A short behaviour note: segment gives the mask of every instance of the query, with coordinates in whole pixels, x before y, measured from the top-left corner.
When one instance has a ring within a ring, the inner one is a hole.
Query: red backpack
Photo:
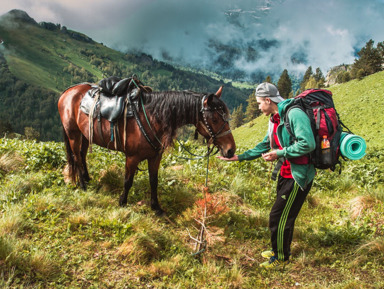
[[[285,126],[289,134],[294,138],[289,123],[288,116],[290,109],[297,107],[303,110],[308,116],[310,120],[316,143],[316,148],[310,155],[310,160],[317,169],[330,169],[334,172],[336,164],[340,164],[339,158],[340,156],[340,139],[342,131],[343,131],[342,126],[346,128],[350,133],[350,130],[341,122],[338,114],[335,108],[332,96],[332,92],[324,89],[309,89],[304,91],[293,99],[296,99],[287,109],[284,121]],[[321,143],[324,137],[330,142],[327,142],[329,148],[326,155]]]

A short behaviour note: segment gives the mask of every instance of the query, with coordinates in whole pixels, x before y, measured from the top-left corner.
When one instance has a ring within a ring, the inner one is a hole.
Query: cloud
[[[344,63],[352,63],[355,57],[356,48],[361,49],[370,38],[378,42],[384,41],[384,16],[384,0],[363,1],[357,0],[329,0],[325,1],[305,0],[184,0],[112,0],[108,1],[100,0],[14,0],[0,5],[0,15],[15,8],[24,10],[37,21],[47,21],[64,25],[71,29],[83,32],[95,40],[122,51],[135,50],[150,54],[159,59],[171,60],[201,67],[212,68],[228,73],[239,70],[244,71],[246,75],[265,73],[279,75],[284,69],[288,69],[289,73],[303,73],[310,64],[313,68],[320,67],[324,73],[333,66]],[[219,59],[227,61],[225,66]]]

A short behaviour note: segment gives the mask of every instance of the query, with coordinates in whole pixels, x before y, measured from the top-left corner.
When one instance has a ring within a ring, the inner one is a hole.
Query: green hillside
[[[384,87],[384,72],[380,72],[369,76],[361,80],[355,80],[342,84],[332,86],[328,88],[333,94],[335,105],[342,121],[353,133],[362,137],[366,140],[368,149],[377,148],[384,149],[384,135],[383,130],[379,124],[379,118],[384,115],[384,99],[383,95]],[[234,130],[234,135],[238,145],[244,149],[251,148],[265,136],[267,128],[268,118],[264,116],[260,117]]]
[[[123,78],[136,74],[145,84],[150,86],[155,90],[182,90],[187,89],[202,92],[215,92],[219,86],[224,85],[223,98],[230,109],[246,103],[246,99],[251,91],[250,89],[238,89],[231,84],[202,74],[176,68],[168,64],[153,59],[150,55],[142,54],[127,54],[114,50],[94,41],[85,35],[57,24],[43,22],[38,24],[24,12],[19,10],[13,10],[0,17],[0,38],[3,42],[0,46],[0,100],[2,104],[0,108],[0,122],[11,124],[15,132],[23,133],[25,127],[30,126],[39,131],[42,140],[61,140],[61,130],[57,110],[55,106],[60,93],[68,87],[74,84],[84,82],[96,82],[105,77],[115,75]]]

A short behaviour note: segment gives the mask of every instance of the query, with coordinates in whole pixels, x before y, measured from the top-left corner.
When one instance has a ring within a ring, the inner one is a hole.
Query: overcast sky
[[[151,54],[159,60],[165,55],[175,60],[182,60],[192,64],[203,65],[211,60],[215,51],[208,45],[211,39],[227,45],[235,44],[245,48],[253,45],[260,55],[253,62],[241,57],[234,62],[234,66],[252,72],[255,68],[281,72],[286,67],[290,73],[305,71],[309,64],[314,68],[320,67],[325,74],[330,67],[345,63],[353,63],[355,50],[360,50],[370,38],[376,42],[384,41],[384,0],[226,0],[56,0],[1,0],[0,15],[12,9],[22,9],[38,22],[44,21],[62,24],[73,30],[85,33],[96,41],[125,52],[129,49],[134,49]],[[304,64],[292,62],[295,57],[306,60]],[[265,50],[261,49],[266,44]]]

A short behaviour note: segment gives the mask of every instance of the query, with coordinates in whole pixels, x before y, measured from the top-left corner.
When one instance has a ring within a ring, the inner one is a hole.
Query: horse
[[[222,156],[230,158],[235,154],[236,145],[229,126],[229,111],[224,102],[220,99],[222,92],[221,86],[216,93],[200,93],[189,91],[150,91],[140,90],[140,98],[136,118],[120,118],[115,125],[117,131],[116,135],[125,136],[123,142],[111,142],[111,123],[106,119],[92,119],[80,109],[81,100],[92,87],[91,83],[83,83],[72,86],[63,92],[58,101],[58,109],[62,123],[68,168],[68,173],[73,184],[79,184],[82,189],[86,190],[86,185],[90,180],[86,160],[88,150],[90,143],[90,131],[92,135],[92,142],[99,146],[125,153],[125,166],[124,189],[119,199],[119,206],[126,206],[129,191],[133,183],[134,176],[140,162],[144,160],[148,162],[149,179],[151,191],[151,200],[150,205],[157,215],[163,215],[164,212],[159,203],[157,195],[158,181],[158,169],[165,149],[171,146],[176,138],[177,130],[184,125],[194,125],[197,132],[207,140],[207,144],[217,147]]]

